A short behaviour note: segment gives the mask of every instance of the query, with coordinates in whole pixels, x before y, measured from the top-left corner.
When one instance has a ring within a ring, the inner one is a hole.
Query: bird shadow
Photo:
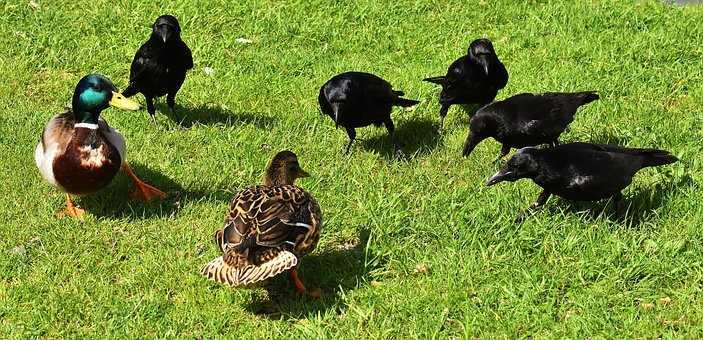
[[[333,249],[310,255],[302,259],[299,274],[308,289],[320,288],[322,298],[316,299],[306,296],[298,296],[287,272],[275,278],[265,288],[267,293],[265,297],[253,300],[246,308],[250,313],[269,319],[303,319],[310,315],[314,315],[330,310],[341,313],[345,307],[343,296],[346,292],[363,287],[373,278],[376,272],[380,272],[385,265],[385,261],[369,247],[370,235],[369,230],[363,230],[356,240],[338,245]]]
[[[165,115],[174,123],[178,125],[182,128],[189,129],[195,124],[210,125],[218,125],[231,126],[245,124],[253,125],[261,129],[270,127],[274,122],[274,118],[261,113],[251,112],[232,112],[217,105],[204,105],[192,108],[187,108],[177,103],[173,112],[169,107],[163,103],[156,104],[157,111]]]
[[[410,158],[429,154],[435,149],[443,144],[443,139],[437,128],[437,121],[427,118],[416,118],[399,123],[395,130],[396,137],[400,144],[405,158]],[[390,159],[398,159],[391,139],[388,134],[383,134],[365,140],[361,140],[363,148],[369,150],[373,150],[385,158]]]
[[[601,218],[635,227],[655,217],[654,211],[663,205],[671,198],[671,194],[685,187],[696,185],[693,179],[690,175],[685,175],[674,179],[667,176],[667,180],[662,180],[642,188],[635,189],[628,194],[624,194],[623,200],[619,203],[612,200],[606,200],[599,202],[583,202],[562,200],[560,206],[550,206],[549,211],[556,214],[560,209],[565,213],[580,215],[593,220]]]
[[[156,199],[149,202],[136,201],[132,197],[133,184],[124,173],[120,172],[107,189],[81,199],[81,203],[89,213],[97,217],[110,218],[142,219],[172,217],[178,213],[184,202],[202,199],[210,200],[227,201],[231,196],[227,189],[217,190],[207,190],[203,189],[187,190],[167,176],[140,163],[130,162],[130,166],[138,177],[145,182],[163,191],[167,196],[163,199]]]

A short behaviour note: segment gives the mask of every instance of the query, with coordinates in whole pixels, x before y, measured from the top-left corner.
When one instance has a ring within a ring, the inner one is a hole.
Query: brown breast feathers
[[[66,147],[66,151],[55,159],[53,166],[55,179],[68,193],[77,194],[88,194],[96,192],[109,184],[120,169],[122,161],[118,151],[115,147],[106,141],[100,130],[95,130],[84,128],[74,129],[74,135]]]

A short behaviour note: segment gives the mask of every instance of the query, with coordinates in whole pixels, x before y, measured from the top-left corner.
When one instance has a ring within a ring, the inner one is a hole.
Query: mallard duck
[[[307,294],[315,298],[319,297],[319,290],[308,291],[298,276],[297,270],[300,257],[314,250],[319,238],[322,227],[322,218],[319,205],[309,193],[294,184],[296,179],[309,176],[300,168],[296,154],[289,151],[281,151],[271,160],[266,171],[264,185],[255,186],[241,191],[235,196],[230,205],[230,210],[222,229],[216,231],[214,239],[222,254],[203,267],[201,273],[210,280],[236,287],[252,286],[288,270],[299,294]]]
[[[147,201],[157,197],[166,197],[163,192],[145,183],[138,178],[126,162],[126,151],[124,138],[118,131],[110,127],[104,119],[100,118],[100,113],[110,106],[126,110],[138,110],[139,105],[121,95],[111,81],[101,75],[89,74],[82,78],[76,86],[72,100],[72,108],[53,117],[45,127],[40,141],[35,150],[36,165],[44,179],[66,193],[66,214],[73,217],[79,217],[84,214],[84,210],[78,207],[70,195],[84,195],[96,192],[108,185],[120,169],[128,175],[136,187],[135,194],[136,198]]]

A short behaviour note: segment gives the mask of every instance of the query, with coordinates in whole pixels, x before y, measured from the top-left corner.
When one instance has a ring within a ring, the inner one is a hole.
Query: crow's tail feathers
[[[651,149],[639,149],[637,153],[643,156],[643,167],[650,167],[664,165],[673,163],[679,160],[678,158],[668,152],[663,150]]]
[[[600,98],[597,92],[595,91],[585,91],[583,92],[579,92],[575,94],[581,99],[581,104],[579,105],[584,105],[599,99]]]
[[[431,77],[423,79],[423,81],[424,81],[440,85],[445,85],[446,83],[446,78],[443,76],[439,76],[435,77]]]
[[[402,98],[400,97],[398,97],[394,100],[393,105],[397,106],[406,107],[410,107],[420,103],[420,101]]]

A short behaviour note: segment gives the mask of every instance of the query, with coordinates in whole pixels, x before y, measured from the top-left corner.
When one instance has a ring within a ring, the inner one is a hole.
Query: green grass
[[[0,4],[0,193],[0,332],[4,337],[177,337],[288,338],[569,337],[595,336],[616,337],[694,336],[703,332],[703,223],[701,106],[703,102],[703,7],[672,7],[653,2],[610,1],[530,2],[397,1],[386,4],[370,0],[342,4],[335,1],[270,1],[244,2],[204,0],[165,6],[157,2],[96,0],[87,2],[42,1],[37,11],[21,0]],[[482,183],[498,166],[491,163],[501,149],[494,140],[483,142],[467,160],[459,156],[467,131],[466,114],[459,108],[451,108],[444,137],[435,133],[438,121],[437,88],[419,79],[443,73],[449,63],[464,52],[472,39],[487,35],[511,74],[508,86],[499,93],[499,99],[521,92],[600,90],[601,100],[581,109],[563,140],[605,142],[670,150],[682,160],[674,165],[642,171],[624,194],[633,204],[628,218],[615,218],[612,203],[574,203],[552,197],[546,208],[519,226],[511,223],[514,215],[534,200],[540,190],[528,180],[487,188]],[[103,73],[124,89],[133,52],[147,38],[152,21],[161,13],[173,13],[180,19],[184,38],[193,51],[195,65],[177,99],[182,108],[176,115],[158,113],[158,126],[151,125],[146,112],[105,111],[103,116],[126,135],[130,162],[145,180],[178,195],[162,203],[143,204],[128,200],[128,180],[122,174],[102,193],[77,200],[90,214],[81,221],[53,217],[63,206],[63,195],[43,182],[34,164],[33,151],[44,123],[69,103],[74,84],[87,72]],[[273,281],[270,290],[232,290],[201,279],[198,269],[217,254],[210,235],[221,226],[230,198],[237,189],[260,182],[266,162],[280,149],[292,149],[313,177],[298,182],[317,197],[324,214],[325,227],[318,249],[302,261],[301,276],[310,286],[323,288],[324,298],[318,301],[297,298],[286,276]],[[317,90],[330,76],[349,69],[376,73],[421,102],[413,111],[395,110],[394,120],[411,156],[407,161],[396,161],[384,128],[359,129],[359,138],[348,158],[342,154],[347,138],[317,107]],[[252,45],[236,44],[238,37],[253,39]],[[203,67],[214,68],[214,75],[206,76]]]

